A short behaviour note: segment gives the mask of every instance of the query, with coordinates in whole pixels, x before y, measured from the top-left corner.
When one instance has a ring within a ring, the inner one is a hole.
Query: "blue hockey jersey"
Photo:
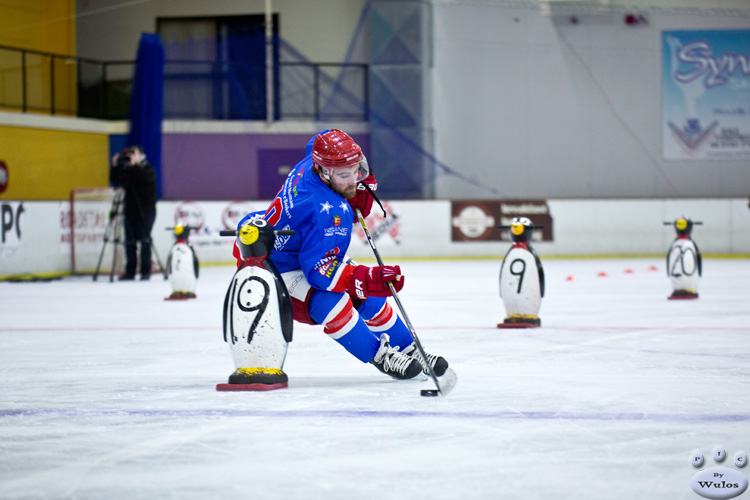
[[[313,172],[311,154],[315,136],[307,144],[305,157],[292,169],[279,192],[265,213],[264,218],[278,230],[294,230],[295,234],[291,236],[277,236],[274,248],[269,257],[281,273],[301,269],[312,286],[317,289],[340,292],[344,290],[351,270],[346,271],[343,261],[350,243],[354,217],[353,211],[347,200],[332,190]],[[258,214],[250,214],[239,223],[238,228],[249,218]]]

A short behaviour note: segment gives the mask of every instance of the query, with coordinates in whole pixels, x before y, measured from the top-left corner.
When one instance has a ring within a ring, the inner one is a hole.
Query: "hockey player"
[[[278,237],[269,257],[280,273],[292,299],[294,320],[304,323],[324,326],[324,332],[362,362],[370,362],[382,372],[396,379],[410,379],[430,369],[424,365],[407,327],[385,298],[391,295],[387,283],[391,282],[398,292],[404,287],[404,280],[399,266],[380,266],[370,267],[358,265],[345,255],[351,240],[356,208],[366,217],[372,208],[373,196],[360,184],[365,183],[374,191],[377,183],[358,144],[342,130],[331,129],[314,136],[307,145],[305,158],[292,169],[274,200],[264,214],[250,213],[239,224],[252,217],[262,216],[278,230],[295,230],[295,235]],[[443,375],[449,366],[444,357],[426,354],[437,376]],[[234,255],[240,260],[239,250],[235,244]]]

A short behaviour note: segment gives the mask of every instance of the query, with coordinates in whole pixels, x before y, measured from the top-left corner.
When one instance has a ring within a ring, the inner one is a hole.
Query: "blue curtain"
[[[164,67],[165,56],[163,46],[157,34],[142,33],[138,50],[129,107],[130,131],[128,137],[128,146],[135,145],[140,145],[144,148],[148,161],[155,167],[157,175],[157,187],[158,197],[162,198],[162,178],[161,161],[162,139],[162,123],[164,115],[163,97]]]

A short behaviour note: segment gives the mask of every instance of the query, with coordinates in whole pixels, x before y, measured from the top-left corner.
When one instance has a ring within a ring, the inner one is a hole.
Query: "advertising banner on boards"
[[[693,31],[662,31],[662,113],[663,155],[666,160],[750,160],[750,30],[713,30]]]
[[[532,241],[553,241],[553,221],[546,200],[452,200],[451,205],[451,242],[507,241],[511,241],[507,230],[502,230],[497,227],[510,225],[515,217],[526,217],[536,226],[543,226],[533,234]]]

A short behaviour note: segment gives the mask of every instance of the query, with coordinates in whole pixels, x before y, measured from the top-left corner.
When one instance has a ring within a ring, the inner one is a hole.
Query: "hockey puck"
[[[420,391],[421,396],[426,397],[434,397],[439,395],[439,390],[435,389],[424,389]]]

